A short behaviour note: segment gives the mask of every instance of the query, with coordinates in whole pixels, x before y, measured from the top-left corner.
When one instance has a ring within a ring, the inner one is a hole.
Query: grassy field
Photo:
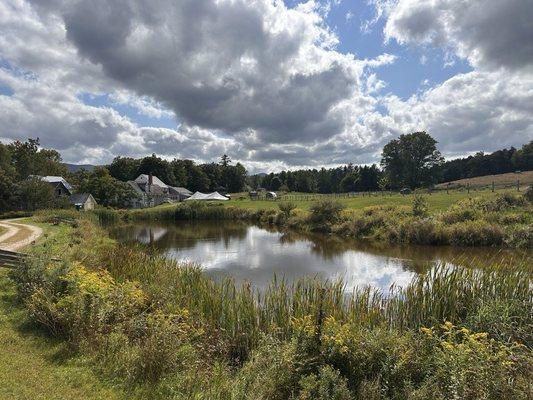
[[[344,198],[340,197],[336,199],[343,204],[348,209],[352,209],[357,210],[372,206],[387,205],[410,206],[413,200],[413,196],[396,194],[388,195],[375,194],[371,195]],[[493,198],[504,191],[498,191],[494,194],[489,190],[473,191],[469,193],[465,191],[453,191],[448,194],[445,192],[435,192],[426,196],[430,212],[443,211],[460,200],[468,198],[481,196],[487,198]],[[250,200],[247,194],[243,193],[232,194],[232,200],[223,203],[224,205],[241,207],[254,210],[263,209],[277,209],[279,201],[263,200]],[[290,201],[294,201],[298,208],[307,210],[314,203],[313,195],[296,194],[289,196]],[[293,196],[300,197],[305,200],[292,200]],[[326,196],[329,198],[336,198],[333,196]],[[242,200],[239,200],[240,197],[246,197]],[[315,198],[320,198],[318,194]]]
[[[120,391],[104,383],[94,375],[87,359],[72,356],[65,342],[51,337],[30,322],[27,311],[22,304],[17,301],[14,284],[8,277],[8,269],[0,268],[0,399],[30,399],[57,400],[78,399],[82,400],[101,399],[119,399],[126,398]],[[53,227],[48,224],[35,224],[45,228],[45,237],[63,240],[70,231],[65,226]],[[46,240],[48,244],[54,243]]]
[[[495,188],[508,187],[515,188],[518,180],[524,191],[526,187],[533,184],[533,171],[525,171],[518,174],[516,173],[510,173],[494,175],[489,175],[472,178],[463,179],[440,184],[435,187],[445,189],[449,183],[451,187],[466,187],[468,183],[471,188],[489,188],[494,181]]]

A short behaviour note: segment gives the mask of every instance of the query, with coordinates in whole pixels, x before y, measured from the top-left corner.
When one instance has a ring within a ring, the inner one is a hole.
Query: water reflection
[[[207,274],[217,279],[229,275],[238,282],[249,281],[260,289],[267,286],[275,274],[290,281],[305,276],[317,276],[333,280],[341,278],[346,282],[347,290],[363,285],[371,285],[386,291],[393,284],[405,286],[415,274],[424,272],[436,262],[460,264],[467,258],[470,262],[477,257],[485,263],[489,260],[508,259],[512,256],[508,252],[492,249],[461,249],[446,247],[379,245],[319,235],[305,235],[293,232],[282,232],[234,222],[179,222],[181,223],[155,224],[146,223],[111,228],[111,235],[124,242],[138,242],[153,246],[172,258],[195,262],[205,268]]]

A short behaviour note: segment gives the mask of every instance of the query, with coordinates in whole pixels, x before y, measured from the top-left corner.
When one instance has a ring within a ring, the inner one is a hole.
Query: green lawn
[[[119,399],[126,398],[119,391],[105,384],[94,375],[86,360],[70,356],[64,342],[50,338],[36,327],[30,325],[24,307],[16,302],[14,287],[12,282],[8,278],[6,269],[0,267],[0,399],[56,400],[85,399]]]
[[[370,195],[345,198],[339,197],[338,201],[344,204],[346,208],[356,210],[371,206],[384,205],[403,205],[407,206],[412,204],[413,196],[408,194],[404,196],[399,194],[387,195],[375,194]],[[482,196],[485,197],[493,197],[504,191],[498,191],[493,193],[489,190],[484,191],[471,191],[469,195],[466,191],[454,191],[447,194],[445,191],[441,192],[436,192],[430,195],[426,195],[430,211],[441,211],[446,209],[458,201],[465,198]],[[278,201],[257,200],[251,201],[246,193],[232,194],[232,200],[223,203],[226,205],[242,207],[252,209],[258,209],[277,208]],[[295,195],[305,200],[291,200],[291,194],[289,194],[289,200],[294,202],[299,209],[308,209],[313,202],[312,195],[307,195],[307,201],[305,194],[297,194]],[[245,197],[245,200],[239,200],[239,197]],[[328,198],[333,198],[329,195]]]
[[[49,337],[46,333],[30,323],[25,307],[17,302],[14,285],[8,277],[8,269],[0,267],[0,399],[57,400],[84,399],[123,399],[127,398],[121,391],[103,382],[93,373],[88,360],[72,355],[63,341]],[[70,229],[64,225],[56,227],[46,224],[38,224],[29,219],[20,222],[31,223],[42,227],[46,236],[57,240],[47,241],[49,246],[62,241]],[[43,237],[40,238],[38,246],[43,244]]]

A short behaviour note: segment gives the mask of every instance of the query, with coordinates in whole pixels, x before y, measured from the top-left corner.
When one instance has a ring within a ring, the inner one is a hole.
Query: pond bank
[[[329,201],[316,202],[309,211],[300,210],[292,203],[279,203],[279,209],[252,209],[214,204],[196,203],[181,203],[175,206],[140,210],[120,211],[100,209],[95,212],[102,221],[141,221],[145,220],[164,221],[193,220],[243,220],[259,224],[277,226],[280,230],[285,228],[301,231],[319,231],[342,237],[367,240],[393,244],[409,244],[463,246],[480,246],[522,248],[529,249],[533,248],[533,208],[523,195],[506,193],[492,198],[474,198],[460,201],[445,211],[429,213],[423,199],[415,197],[411,207],[401,206],[378,206],[357,210],[344,209],[337,203]]]

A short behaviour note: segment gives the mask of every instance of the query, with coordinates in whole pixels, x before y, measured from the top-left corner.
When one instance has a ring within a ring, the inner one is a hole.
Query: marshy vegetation
[[[92,357],[100,372],[130,388],[133,397],[148,398],[265,399],[527,399],[531,394],[530,383],[533,377],[533,322],[530,266],[522,262],[483,270],[437,266],[429,274],[418,276],[406,288],[392,288],[387,294],[370,288],[361,288],[346,296],[342,282],[325,282],[318,279],[303,279],[291,285],[276,279],[265,292],[259,293],[249,285],[236,286],[230,279],[216,282],[205,276],[199,267],[169,260],[144,248],[118,246],[110,240],[92,217],[78,217],[66,237],[48,239],[22,267],[12,273],[20,298],[25,302],[33,318],[54,334],[67,340],[75,350]],[[193,205],[172,210],[174,217],[199,218],[227,213],[245,212],[206,206]],[[286,225],[296,218],[309,219],[289,206],[283,211],[257,216],[261,218],[284,219]],[[327,206],[327,210],[340,220],[316,219],[317,224],[331,222],[333,228],[345,222],[341,210]],[[50,255],[60,252],[66,258],[63,263],[50,263]],[[509,211],[509,199],[489,205]],[[415,218],[412,210],[403,210],[404,218]],[[47,222],[54,214],[41,214],[38,218]],[[251,217],[231,213],[231,217]]]
[[[345,237],[378,241],[395,244],[412,244],[466,246],[500,246],[516,248],[533,248],[533,208],[530,190],[524,194],[504,193],[494,197],[475,197],[462,200],[443,211],[432,213],[428,211],[427,198],[415,192],[410,206],[396,206],[392,205],[368,207],[360,210],[347,209],[341,203],[326,199],[319,200],[313,203],[308,211],[297,208],[296,203],[286,202],[278,202],[278,209],[256,209],[218,204],[208,204],[195,202],[181,203],[176,206],[130,211],[119,211],[103,209],[97,211],[100,220],[106,222],[154,220],[176,221],[181,220],[245,220],[260,224],[264,224],[304,231],[313,231],[330,233]]]

